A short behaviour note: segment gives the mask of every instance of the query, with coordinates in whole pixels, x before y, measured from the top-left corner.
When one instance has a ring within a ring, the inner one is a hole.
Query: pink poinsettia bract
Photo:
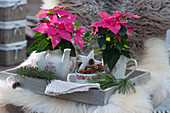
[[[49,17],[49,20],[46,20],[42,22],[39,23],[41,24],[31,30],[37,31],[43,33],[47,33],[49,38],[50,36],[51,38],[51,43],[52,41],[53,50],[56,46],[56,45],[60,43],[61,39],[62,38],[71,42],[72,42],[71,36],[70,33],[74,33],[77,34],[73,36],[73,38],[74,42],[79,44],[79,45],[83,50],[83,41],[81,36],[85,31],[86,30],[85,28],[81,28],[76,31],[74,31],[74,27],[73,23],[77,16],[78,15],[74,15],[67,11],[62,9],[56,8],[52,8],[54,9],[43,9],[34,17],[39,18],[45,18]],[[54,13],[49,13],[49,11],[51,11]],[[59,18],[58,16],[59,14]]]
[[[121,38],[121,37],[119,33],[118,33],[121,28],[121,24],[123,26],[131,26],[129,25],[128,25],[126,19],[125,21],[125,17],[131,17],[140,18],[140,16],[131,14],[124,14],[120,12],[112,12],[114,13],[113,15],[109,15],[108,13],[102,11],[98,11],[98,12],[103,19],[94,23],[88,27],[96,27],[94,28],[93,28],[93,32],[95,35],[97,31],[98,33],[98,27],[108,28],[111,32],[112,31],[116,36],[117,34],[117,38],[120,42]]]

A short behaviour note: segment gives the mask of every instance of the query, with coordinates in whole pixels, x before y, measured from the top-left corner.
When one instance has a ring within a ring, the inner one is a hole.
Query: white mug
[[[121,55],[120,58],[111,72],[111,74],[112,74],[117,78],[115,79],[126,78],[130,75],[136,70],[137,66],[137,61],[134,59],[129,59],[126,57]],[[127,64],[129,61],[133,61],[135,64],[135,65],[132,71],[130,72],[126,75],[125,75]],[[109,68],[107,66],[104,68]],[[107,72],[106,69],[105,71]]]

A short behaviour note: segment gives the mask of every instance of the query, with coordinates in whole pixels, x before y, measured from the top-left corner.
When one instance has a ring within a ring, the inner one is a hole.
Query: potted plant
[[[126,68],[127,58],[129,59],[134,58],[132,53],[131,52],[128,41],[131,40],[135,42],[140,44],[136,39],[135,41],[135,36],[131,27],[135,27],[132,25],[128,24],[128,18],[126,17],[131,17],[140,18],[140,16],[131,14],[125,14],[119,11],[120,12],[113,12],[113,15],[109,15],[108,13],[102,11],[98,11],[100,15],[103,19],[92,24],[93,25],[88,26],[93,29],[93,35],[97,35],[98,39],[94,42],[98,42],[99,47],[98,48],[96,51],[96,52],[100,50],[102,51],[102,57],[104,65],[107,65],[110,71],[111,72],[115,75],[116,75],[115,72],[117,72],[118,68],[120,68],[120,62],[121,64],[123,59],[124,61],[124,70],[119,69],[119,72],[124,76]],[[138,64],[135,61],[136,65]],[[121,72],[122,70],[123,72],[123,73]]]
[[[73,23],[75,20],[77,16],[72,14],[64,9],[66,7],[62,6],[60,7],[55,7],[51,9],[42,9],[35,17],[40,19],[40,23],[34,26],[30,26],[31,28],[35,33],[35,35],[31,38],[36,39],[34,43],[28,48],[27,52],[29,52],[36,51],[36,55],[37,54],[35,59],[32,59],[33,66],[38,67],[44,69],[44,68],[49,69],[54,71],[58,78],[62,80],[66,80],[66,77],[70,70],[74,70],[72,69],[75,65],[76,60],[75,58],[76,54],[75,49],[73,43],[78,43],[79,47],[83,49],[83,41],[81,35],[87,30],[84,28],[79,28],[78,22]],[[73,57],[74,60],[70,60],[69,56]]]

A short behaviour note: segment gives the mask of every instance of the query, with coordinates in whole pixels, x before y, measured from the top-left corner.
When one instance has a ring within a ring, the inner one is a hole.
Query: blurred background
[[[12,0],[14,1],[8,0],[1,0],[0,3],[0,71],[8,69],[14,67],[18,65],[22,62],[28,57],[30,53],[26,53],[26,50],[34,40],[30,38],[34,35],[34,34],[32,30],[27,26],[32,25],[33,25],[37,23],[39,21],[34,18],[34,17],[38,12],[40,9],[42,2],[42,0]]]

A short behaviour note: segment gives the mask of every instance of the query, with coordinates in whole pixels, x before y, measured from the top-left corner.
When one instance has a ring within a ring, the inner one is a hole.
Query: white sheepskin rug
[[[28,110],[40,113],[151,113],[155,107],[159,106],[167,97],[169,94],[170,90],[169,86],[170,80],[170,76],[169,63],[168,54],[165,46],[165,42],[163,40],[157,39],[153,38],[155,39],[150,39],[146,41],[145,46],[148,48],[145,48],[145,55],[143,59],[140,63],[139,61],[139,67],[138,65],[139,70],[143,70],[151,72],[151,80],[144,86],[137,86],[136,89],[137,93],[128,95],[116,94],[112,95],[110,99],[108,104],[104,106],[97,106],[84,104],[65,100],[57,99],[49,97],[36,94],[28,90],[19,88],[13,89],[9,86],[7,85],[5,81],[0,81],[0,103],[2,106],[10,103],[19,106],[23,106],[23,107],[28,109]],[[23,65],[25,64],[29,64],[28,59]],[[0,113],[4,113],[6,112],[0,111]]]

